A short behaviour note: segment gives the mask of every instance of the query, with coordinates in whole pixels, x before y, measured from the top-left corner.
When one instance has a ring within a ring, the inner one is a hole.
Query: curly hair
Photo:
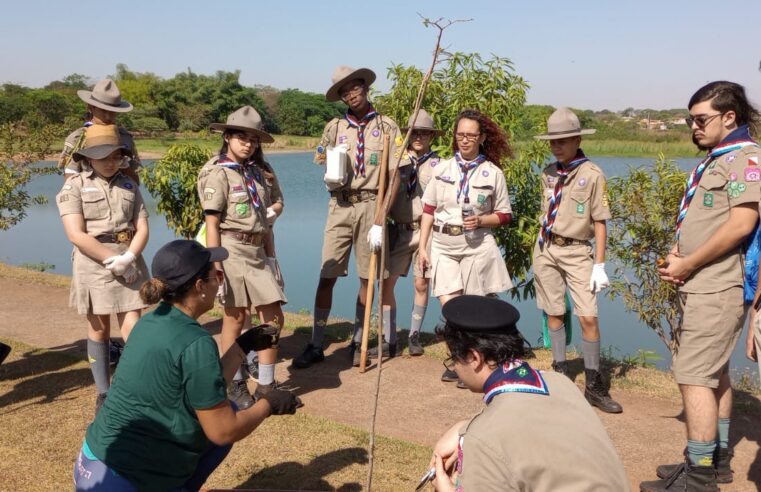
[[[508,332],[482,333],[477,334],[453,327],[446,322],[436,327],[435,332],[438,337],[444,340],[453,360],[462,362],[466,360],[468,354],[471,349],[482,354],[485,360],[500,365],[507,362],[524,357],[526,353],[526,340],[518,331]]]
[[[465,118],[476,121],[479,125],[480,132],[486,136],[484,141],[479,148],[479,152],[485,156],[488,160],[497,165],[500,165],[503,158],[512,158],[514,154],[511,146],[510,146],[506,132],[501,128],[490,118],[476,109],[465,109],[460,112],[455,121],[452,135],[456,134],[458,125],[461,119]],[[456,139],[453,137],[452,146],[453,154],[459,150]]]

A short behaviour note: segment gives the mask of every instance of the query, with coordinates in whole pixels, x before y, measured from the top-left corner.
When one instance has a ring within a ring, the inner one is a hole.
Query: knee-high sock
[[[311,344],[317,347],[321,347],[328,318],[330,313],[330,309],[321,308],[315,307],[313,319],[313,328],[311,340]]]
[[[422,305],[414,304],[412,313],[410,329],[410,336],[420,331],[422,327],[423,322],[427,308],[427,305]]]
[[[592,341],[587,340],[582,337],[582,347],[585,369],[589,369],[599,371],[600,365],[600,340]]]
[[[561,325],[557,330],[548,329],[551,342],[553,359],[554,362],[562,362],[566,360],[566,337],[565,326]]]
[[[362,338],[362,332],[364,319],[365,305],[357,301],[355,309],[355,317],[354,330],[352,339],[355,345],[360,345]]]
[[[718,418],[718,429],[717,436],[718,444],[720,447],[725,449],[728,448],[730,422],[730,418]]]
[[[88,359],[98,393],[102,394],[107,392],[110,386],[110,374],[109,365],[110,361],[109,342],[100,342],[92,340],[88,338],[87,343],[87,347]]]

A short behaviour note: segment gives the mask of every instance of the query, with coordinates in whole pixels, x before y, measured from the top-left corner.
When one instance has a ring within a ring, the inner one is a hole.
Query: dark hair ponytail
[[[188,294],[199,278],[206,279],[213,266],[213,263],[209,263],[183,285],[173,290],[162,280],[154,277],[143,283],[140,289],[140,298],[147,304],[154,304],[162,300],[166,302],[171,303],[183,300]]]

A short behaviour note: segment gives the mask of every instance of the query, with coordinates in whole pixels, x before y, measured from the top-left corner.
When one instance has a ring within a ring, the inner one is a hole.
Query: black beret
[[[473,333],[501,332],[508,333],[518,333],[517,323],[521,315],[514,306],[495,297],[489,297],[470,295],[462,295],[448,301],[442,308],[442,314],[448,324],[454,328]]]

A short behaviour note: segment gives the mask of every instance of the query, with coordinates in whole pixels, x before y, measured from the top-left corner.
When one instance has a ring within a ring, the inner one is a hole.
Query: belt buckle
[[[558,246],[565,246],[566,243],[565,238],[561,237],[556,235],[553,239],[554,244],[555,244]]]
[[[409,224],[409,229],[413,231],[419,230],[420,228],[420,223],[418,222],[414,222]]]
[[[116,241],[120,243],[128,242],[130,240],[129,233],[130,232],[125,231],[121,231],[117,233],[116,234]]]
[[[458,225],[450,225],[449,228],[450,234],[454,236],[458,236],[463,234],[463,227]]]
[[[348,195],[348,202],[355,204],[359,202],[360,200],[360,196],[355,194],[350,194],[352,195]]]

